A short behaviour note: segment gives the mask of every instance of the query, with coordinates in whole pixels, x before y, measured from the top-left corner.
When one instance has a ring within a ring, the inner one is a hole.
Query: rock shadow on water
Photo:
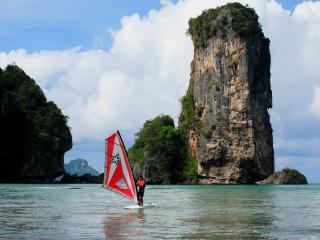
[[[145,223],[145,215],[143,209],[139,209],[136,211],[132,212],[112,213],[108,213],[104,219],[103,228],[106,239],[127,239],[138,238],[143,237],[143,231],[138,227]]]

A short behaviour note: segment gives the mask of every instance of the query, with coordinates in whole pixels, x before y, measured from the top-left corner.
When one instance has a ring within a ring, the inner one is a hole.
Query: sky
[[[112,0],[67,0],[63,1],[47,0],[0,0],[0,67],[4,68],[7,64],[14,63],[18,65],[40,85],[49,100],[54,100],[70,119],[69,123],[73,136],[73,147],[65,156],[65,162],[78,158],[87,159],[90,165],[101,171],[104,164],[104,138],[116,129],[120,130],[127,148],[133,144],[134,134],[139,131],[145,121],[161,114],[170,114],[176,121],[180,111],[179,99],[186,93],[190,75],[190,65],[193,55],[193,47],[190,38],[185,34],[189,17],[196,17],[205,9],[219,6],[231,1],[225,0]],[[320,52],[320,1],[284,0],[241,0],[240,2],[254,8],[259,16],[263,31],[271,42],[271,83],[273,94],[273,108],[269,110],[273,129],[276,171],[286,167],[292,167],[304,173],[310,182],[320,182],[320,61],[318,56]]]

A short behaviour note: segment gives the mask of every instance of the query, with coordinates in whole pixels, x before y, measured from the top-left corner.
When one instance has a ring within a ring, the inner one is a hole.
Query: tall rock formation
[[[215,9],[209,9],[196,18],[190,20],[188,32],[192,39],[194,46],[194,56],[191,66],[191,77],[187,94],[182,100],[182,110],[179,123],[180,128],[185,132],[188,144],[189,153],[196,158],[198,166],[198,174],[200,183],[220,183],[224,184],[251,183],[264,179],[274,172],[274,157],[272,131],[269,115],[267,109],[272,107],[272,94],[270,84],[270,62],[269,39],[264,36],[255,11],[238,3],[231,3]]]
[[[14,65],[9,65],[3,70],[0,69],[0,182],[47,182],[51,178],[55,177],[64,173],[64,155],[72,146],[72,138],[70,130],[67,124],[67,117],[63,115],[61,111],[53,101],[48,102],[41,88],[21,69]]]

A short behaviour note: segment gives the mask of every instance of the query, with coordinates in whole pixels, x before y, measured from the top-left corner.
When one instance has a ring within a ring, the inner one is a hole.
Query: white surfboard
[[[130,206],[123,207],[126,209],[140,209],[144,208],[144,206],[134,205]]]
[[[123,207],[126,209],[139,209],[150,208],[158,206],[157,204],[151,203],[149,204],[144,204],[144,206],[135,205]]]

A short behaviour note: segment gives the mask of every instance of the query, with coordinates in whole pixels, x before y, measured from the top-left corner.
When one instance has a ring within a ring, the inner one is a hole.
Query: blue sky
[[[67,0],[63,1],[49,0],[42,1],[36,0],[28,0],[8,1],[0,0],[1,22],[1,49],[4,51],[9,51],[13,49],[23,48],[30,52],[44,49],[49,50],[60,50],[73,48],[76,46],[80,46],[84,49],[96,48],[94,41],[95,38],[101,38],[101,42],[103,42],[99,48],[108,49],[112,43],[110,37],[107,33],[107,28],[118,29],[120,26],[120,21],[123,16],[129,16],[136,12],[143,16],[147,14],[152,9],[159,9],[161,6],[159,0],[116,0],[112,1],[98,0],[91,1],[89,0]]]
[[[38,0],[19,0],[17,1],[1,0],[0,5],[1,51],[8,51],[15,49],[23,48],[30,52],[46,49],[47,50],[61,50],[73,48],[79,46],[83,49],[100,48],[106,50],[110,48],[112,40],[109,34],[107,34],[107,29],[119,29],[121,18],[127,16],[137,13],[142,16],[147,15],[149,11],[153,9],[157,10],[161,8],[160,0],[115,0],[111,1],[99,0],[67,0],[63,1],[49,0],[42,1]],[[292,11],[296,5],[303,0],[282,0],[277,2],[282,4],[284,8]],[[100,43],[95,43],[94,39],[99,39]],[[178,2],[176,0],[171,2]]]
[[[122,130],[125,143],[129,148],[132,144],[135,134],[145,121],[161,113],[172,115],[176,120],[179,113],[179,98],[184,94],[189,80],[190,64],[192,57],[192,43],[184,34],[188,18],[198,15],[203,9],[216,5],[218,0],[179,1],[141,0],[93,0],[67,0],[63,1],[49,0],[44,1],[36,0],[0,0],[0,68],[14,61],[32,76],[44,90],[48,98],[55,101],[69,117],[74,137],[74,148],[65,155],[66,162],[76,158],[86,158],[93,167],[99,170],[103,168],[104,137],[115,128]],[[320,93],[319,60],[318,62],[320,18],[317,14],[320,5],[318,0],[307,3],[301,0],[242,0],[253,6],[259,14],[265,34],[271,39],[273,107],[270,111],[274,135],[276,163],[277,170],[286,166],[293,167],[305,173],[311,182],[320,182],[320,126]],[[130,97],[117,99],[118,109],[114,108],[113,99],[107,97],[119,91],[125,85],[123,92]],[[295,11],[297,4],[301,7]]]

